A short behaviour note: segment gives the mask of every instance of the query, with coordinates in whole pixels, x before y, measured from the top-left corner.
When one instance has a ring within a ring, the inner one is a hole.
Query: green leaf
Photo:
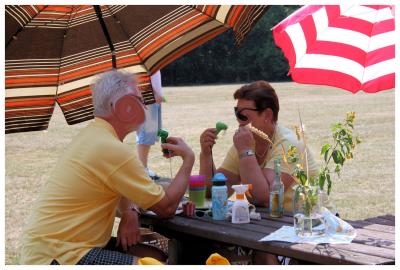
[[[344,163],[346,159],[345,160],[345,156],[346,154],[341,151],[339,151],[340,155],[340,162],[341,160],[340,164],[343,166]]]
[[[351,153],[351,146],[348,144],[345,145],[347,152],[346,150],[346,155],[347,157],[347,153]]]
[[[331,147],[331,145],[329,144],[325,144],[321,149],[321,155],[325,155],[325,154]]]
[[[295,201],[298,201],[299,199],[300,194],[300,190],[301,189],[297,188],[295,190]]]
[[[347,143],[348,145],[352,145],[353,143],[353,137],[354,136],[350,135],[348,137],[348,142]]]
[[[335,164],[339,164],[343,165],[343,163],[344,159],[342,154],[341,151],[335,149],[332,153],[333,161],[334,159]]]
[[[327,174],[327,186],[328,184],[327,192],[328,196],[329,195],[331,190],[332,184],[332,182],[329,174]]]
[[[319,175],[319,186],[322,191],[324,188],[326,177],[327,176],[323,173]]]
[[[300,174],[299,176],[300,182],[301,180],[302,185],[306,185],[307,179],[306,175],[303,173],[304,174]]]
[[[343,165],[343,164],[345,160],[345,154],[342,152],[344,151],[338,150],[338,156],[339,164],[342,165]]]
[[[338,123],[333,124],[331,128],[332,132],[336,132],[337,129],[341,129],[342,125],[340,122],[336,122]]]

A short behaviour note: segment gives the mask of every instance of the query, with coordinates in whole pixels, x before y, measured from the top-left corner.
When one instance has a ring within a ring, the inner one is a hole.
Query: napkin
[[[323,207],[322,208],[322,213],[325,223],[318,226],[325,226],[325,235],[321,235],[304,237],[296,236],[293,226],[284,226],[272,233],[266,236],[258,241],[279,241],[295,243],[303,243],[320,244],[324,243],[335,244],[346,244],[351,243],[356,236],[357,235],[356,231],[350,224],[331,213],[330,211]]]

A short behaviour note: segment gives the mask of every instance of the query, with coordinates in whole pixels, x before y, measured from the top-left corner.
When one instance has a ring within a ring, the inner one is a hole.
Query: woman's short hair
[[[271,85],[268,82],[260,80],[243,86],[240,89],[236,90],[233,96],[235,100],[239,99],[252,100],[254,101],[256,108],[262,110],[268,108],[272,109],[274,120],[276,122],[278,121],[279,105],[279,101],[275,91]]]
[[[92,92],[93,103],[94,111],[94,116],[104,116],[110,114],[112,111],[111,104],[113,103],[121,97],[131,92],[132,92],[132,85],[136,85],[137,82],[134,74],[128,72],[113,70],[106,72],[101,74],[91,86]]]

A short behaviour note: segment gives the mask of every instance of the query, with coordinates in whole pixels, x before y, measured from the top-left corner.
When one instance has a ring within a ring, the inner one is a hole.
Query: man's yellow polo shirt
[[[121,195],[129,199],[140,207],[146,209],[160,201],[164,195],[162,187],[156,184],[149,178],[131,146],[122,143],[118,138],[112,126],[107,121],[97,118],[78,134],[67,148],[65,153],[59,160],[50,178],[40,192],[24,231],[20,264],[50,264],[54,258],[61,264],[76,264],[92,247],[104,247],[110,239],[114,222],[116,211]]]
[[[269,150],[265,159],[259,167],[263,169],[266,168],[274,170],[274,159],[281,158],[281,172],[291,175],[293,173],[295,164],[288,164],[283,161],[283,150],[286,155],[290,145],[293,145],[297,147],[297,152],[302,153],[305,148],[303,141],[299,140],[294,132],[280,124],[277,124],[275,133],[273,139],[272,137],[273,143],[272,149]],[[239,155],[234,145],[232,145],[221,166],[221,168],[226,170],[236,175],[240,176],[239,165]],[[308,148],[307,150],[309,173],[312,177],[317,176],[319,168]],[[292,190],[293,185],[289,189],[285,190],[284,199],[284,209],[287,211],[292,211],[293,189]],[[305,169],[305,160],[303,160],[302,164]]]

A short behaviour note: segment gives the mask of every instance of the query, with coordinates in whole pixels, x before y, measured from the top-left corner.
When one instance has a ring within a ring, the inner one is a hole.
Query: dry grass
[[[310,147],[318,158],[318,153],[322,145],[330,140],[330,124],[343,119],[347,111],[353,110],[357,112],[355,131],[360,134],[364,142],[357,147],[354,160],[345,164],[341,181],[334,182],[333,197],[342,216],[347,219],[361,219],[386,214],[394,214],[395,208],[394,174],[395,170],[395,96],[393,90],[374,94],[359,93],[354,95],[344,91],[327,87],[300,85],[292,83],[273,83],[279,95],[281,106],[279,121],[289,127],[298,123],[297,108],[301,111]],[[6,157],[6,190],[5,194],[6,200],[5,216],[6,220],[6,264],[17,264],[22,230],[37,193],[46,180],[57,159],[77,132],[88,123],[68,127],[60,111],[56,110],[48,131],[6,135],[5,139]],[[163,107],[164,127],[174,136],[181,136],[192,146],[195,152],[199,152],[198,136],[205,128],[214,126],[217,121],[222,121],[228,124],[229,128],[225,135],[219,139],[213,151],[215,163],[220,165],[226,151],[232,142],[231,137],[237,125],[233,113],[234,100],[231,95],[240,85],[221,85],[217,86],[185,87],[166,87],[165,92],[168,102]],[[149,161],[150,167],[166,178],[170,176],[170,163],[161,156],[159,144],[152,148]],[[171,161],[173,175],[181,163],[178,157]],[[135,140],[133,135],[129,135],[125,142],[133,145]],[[194,172],[198,172],[198,161],[196,161]]]

